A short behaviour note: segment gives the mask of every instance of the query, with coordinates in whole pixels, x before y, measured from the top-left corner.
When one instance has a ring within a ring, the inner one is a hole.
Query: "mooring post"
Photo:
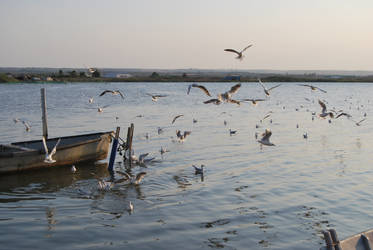
[[[129,131],[128,135],[128,139],[130,140],[127,141],[128,145],[129,155],[129,167],[132,168],[132,143],[133,137],[134,125],[132,122],[131,125],[129,128],[128,133]]]
[[[41,100],[42,118],[43,135],[47,140],[48,136],[47,117],[46,104],[46,92],[45,88],[41,88]]]
[[[108,169],[111,173],[113,170],[113,168],[116,155],[118,143],[119,134],[120,130],[120,127],[117,127],[116,130],[115,136],[113,140],[112,148],[109,161]]]

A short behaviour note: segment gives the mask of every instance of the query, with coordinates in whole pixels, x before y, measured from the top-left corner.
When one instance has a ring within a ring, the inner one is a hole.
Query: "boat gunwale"
[[[60,138],[62,139],[66,139],[82,137],[87,136],[98,135],[98,137],[93,139],[86,140],[70,143],[72,144],[63,145],[56,147],[60,150],[64,150],[79,146],[96,142],[102,140],[102,136],[107,134],[111,135],[115,132],[111,131],[106,131],[108,132],[101,132],[88,134],[78,135],[60,137],[52,138],[47,139],[47,141],[52,140],[56,140]],[[17,151],[13,152],[0,152],[0,158],[12,158],[22,156],[37,154],[44,154],[44,150],[42,149],[39,150],[35,149],[29,148],[30,150]],[[7,145],[14,146],[12,145],[17,146],[17,144],[30,143],[38,143],[42,141],[40,140],[33,140],[31,141],[15,142]],[[1,145],[6,146],[8,146],[4,144],[0,144]]]

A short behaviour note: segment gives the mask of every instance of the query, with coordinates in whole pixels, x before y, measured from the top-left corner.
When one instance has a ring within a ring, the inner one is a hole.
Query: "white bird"
[[[161,155],[162,155],[167,152],[171,152],[169,150],[162,147],[161,147],[160,151]]]
[[[92,96],[90,99],[89,97],[89,103],[93,103],[94,100]]]
[[[298,84],[298,86],[303,86],[308,87],[312,90],[315,91],[316,90],[320,90],[322,92],[326,93],[328,92],[324,90],[315,86],[310,85],[306,84]]]
[[[113,95],[118,95],[118,94],[120,95],[122,99],[124,99],[124,95],[118,90],[112,91],[114,90],[106,90],[102,92],[99,96],[103,96],[104,95],[107,93],[111,93]]]
[[[233,94],[234,94],[238,91],[241,86],[241,83],[235,84],[237,85],[232,86],[230,90],[222,94],[218,94],[218,99],[221,101],[229,102],[238,104],[241,102],[231,99]]]
[[[31,129],[31,125],[26,122],[27,121],[22,121],[22,122],[24,125],[27,132],[29,132]]]
[[[269,140],[272,134],[272,132],[270,130],[266,129],[264,133],[263,132],[261,140],[259,140],[257,141],[263,145],[270,146],[275,146],[275,144],[271,143]]]
[[[73,173],[75,173],[77,170],[75,166],[73,165],[72,164],[71,171]]]
[[[131,201],[130,200],[127,206],[127,211],[130,213],[132,213],[134,209],[134,207]]]
[[[244,51],[252,46],[252,44],[249,45],[240,51],[237,51],[233,49],[224,49],[224,51],[236,53],[237,55],[236,59],[242,60],[244,58],[243,53]]]
[[[146,174],[146,172],[141,172],[136,175],[137,176],[130,175],[126,172],[120,172],[118,173],[124,174],[127,178],[127,179],[129,182],[129,184],[133,184],[137,185],[140,184],[140,183]]]
[[[263,89],[267,97],[268,96],[270,95],[269,91],[273,90],[273,89],[278,87],[282,85],[280,84],[279,84],[275,86],[268,89],[266,88],[260,79],[259,78],[259,82]]]
[[[327,109],[325,103],[320,100],[318,100],[319,103],[322,108],[321,114],[318,115],[323,118],[324,118],[328,116],[328,115],[332,118],[334,118],[334,114],[331,112],[327,112]]]
[[[105,108],[109,107],[111,105],[106,105],[102,107],[98,107],[98,109],[97,109],[99,113],[102,113],[103,112]]]
[[[187,136],[191,134],[191,131],[184,131],[184,132],[182,135],[180,130],[176,130],[176,134],[180,142],[183,142],[185,140]]]
[[[157,102],[159,98],[163,97],[167,97],[167,95],[154,95],[147,93],[146,92],[147,95],[152,97],[152,100],[153,102]]]
[[[45,137],[43,135],[42,139],[45,152],[45,158],[44,162],[47,163],[53,163],[57,161],[52,158],[53,156],[56,152],[57,147],[61,140],[61,138],[59,138],[57,142],[51,152],[49,153]]]
[[[13,119],[14,123],[16,123],[20,122],[20,119],[16,118]]]

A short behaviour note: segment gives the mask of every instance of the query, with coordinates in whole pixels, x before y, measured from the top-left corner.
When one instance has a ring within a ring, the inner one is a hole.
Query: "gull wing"
[[[184,131],[184,138],[192,133],[191,132],[191,131]]]
[[[271,138],[272,132],[270,130],[266,130],[263,135],[262,139],[260,140],[265,141],[269,141],[270,136]]]
[[[102,96],[106,94],[107,93],[112,93],[113,95],[113,91],[111,90],[106,90],[102,92],[99,96]]]
[[[241,84],[239,83],[231,87],[231,89],[229,91],[230,94],[233,94],[237,92],[241,86]]]
[[[124,95],[118,90],[115,91],[120,95],[122,99],[124,99]]]
[[[59,144],[61,140],[61,139],[60,137],[52,150],[50,154],[52,156],[56,153],[56,149]]]
[[[182,114],[180,115],[178,115],[173,118],[172,123],[173,124],[176,120],[178,118],[184,116]]]
[[[241,53],[242,53],[247,49],[253,46],[252,45],[251,43],[250,45],[249,45],[242,50]]]
[[[241,55],[239,54],[241,53],[233,49],[224,49],[224,51],[236,53],[237,55]]]
[[[318,100],[319,103],[322,108],[322,113],[325,113],[326,111],[326,107],[325,103],[320,100]]]
[[[262,83],[261,79],[258,79],[259,83],[263,88],[265,90],[267,90],[263,83]]]
[[[324,93],[326,93],[328,92],[318,87],[314,87],[316,88]]]
[[[211,99],[203,102],[204,104],[215,103],[213,104],[217,105],[221,104],[221,101],[218,99]]]
[[[44,149],[46,154],[48,154],[48,149],[44,135],[42,138]]]
[[[190,86],[195,87],[201,89],[206,95],[211,97],[210,93],[209,92],[206,87],[205,87],[202,85],[193,84]]]
[[[269,91],[282,85],[280,84],[277,85],[268,89],[268,91]]]

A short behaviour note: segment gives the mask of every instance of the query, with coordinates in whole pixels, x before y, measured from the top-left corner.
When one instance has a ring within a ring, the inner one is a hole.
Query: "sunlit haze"
[[[311,1],[299,0],[237,0],[233,1],[219,0],[153,0],[66,0],[62,1],[52,0],[1,0],[0,5],[0,67],[94,67],[117,68],[153,68],[176,69],[181,68],[226,69],[333,70],[373,70],[373,35],[371,26],[373,22],[373,0],[315,0]],[[245,58],[241,61],[235,59],[235,54],[223,51],[228,48],[240,50],[250,44],[254,45],[245,51]]]

